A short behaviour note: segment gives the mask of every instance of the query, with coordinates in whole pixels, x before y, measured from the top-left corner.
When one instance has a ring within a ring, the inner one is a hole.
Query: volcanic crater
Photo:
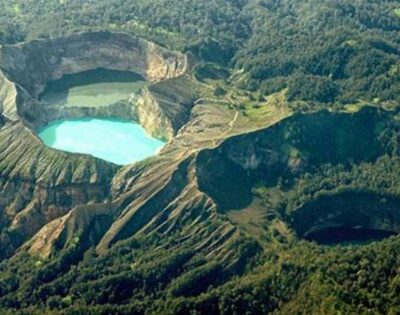
[[[175,249],[189,246],[206,255],[207,260],[216,260],[228,270],[238,270],[261,250],[259,235],[270,241],[270,232],[278,223],[284,236],[320,241],[317,232],[336,228],[381,231],[384,237],[399,233],[399,200],[389,195],[379,195],[365,189],[335,194],[322,187],[320,192],[294,206],[279,197],[277,202],[268,203],[269,193],[278,187],[281,192],[289,192],[303,175],[316,176],[323,165],[342,165],[374,163],[391,151],[382,140],[383,126],[399,127],[398,113],[368,106],[352,112],[315,111],[296,113],[288,106],[282,93],[275,94],[264,103],[266,111],[251,117],[225,100],[207,97],[210,87],[192,74],[199,62],[194,56],[171,51],[143,39],[122,33],[95,32],[78,34],[63,38],[40,40],[0,48],[0,229],[0,257],[9,257],[21,250],[45,258],[78,244],[82,252],[93,246],[100,255],[117,243],[136,237],[165,236],[162,246]],[[36,130],[56,120],[82,117],[127,119],[138,122],[151,136],[168,142],[159,155],[124,167],[84,154],[75,154],[47,148],[37,136]],[[41,97],[48,84],[69,75],[99,70],[133,72],[147,82],[135,95],[112,103],[95,106],[51,106]],[[236,246],[254,237],[258,241],[250,250]],[[249,217],[256,212],[261,218],[249,224],[239,216]],[[262,182],[268,194],[257,195],[253,192]],[[169,235],[179,235],[178,242],[168,244]]]

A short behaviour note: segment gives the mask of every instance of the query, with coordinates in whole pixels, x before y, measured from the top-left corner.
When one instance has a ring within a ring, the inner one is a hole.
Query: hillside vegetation
[[[14,43],[26,40],[52,36],[58,36],[77,31],[103,29],[135,33],[168,47],[180,50],[189,50],[206,60],[222,64],[237,74],[234,83],[243,88],[259,92],[263,95],[288,88],[288,100],[303,100],[324,103],[351,104],[361,102],[394,102],[398,104],[400,100],[400,4],[396,1],[341,0],[337,1],[321,0],[302,1],[292,0],[230,0],[226,1],[154,0],[110,0],[88,1],[75,0],[11,0],[0,2],[0,43]]]
[[[135,34],[174,50],[188,53],[189,66],[184,74],[172,79],[155,83],[142,92],[148,106],[157,105],[156,117],[163,117],[172,126],[171,139],[160,155],[122,169],[109,167],[99,160],[92,170],[83,163],[77,164],[79,173],[96,178],[102,193],[99,197],[66,204],[63,214],[43,223],[39,232],[27,241],[17,240],[15,229],[4,227],[0,239],[4,244],[20,242],[14,251],[0,254],[0,314],[91,314],[96,315],[177,314],[181,315],[320,314],[400,314],[400,63],[400,4],[398,0],[126,0],[0,0],[0,44],[11,44],[93,30],[103,30]],[[23,122],[13,125],[0,115],[0,131],[7,136],[0,145],[7,159],[0,160],[0,170],[12,170],[12,166],[23,166],[24,174],[34,173],[38,163],[21,149],[46,151],[43,176],[30,188],[0,176],[0,225],[17,212],[23,203],[30,205],[29,193],[20,192],[37,190],[40,202],[53,170],[61,174],[55,178],[73,177],[60,166],[75,167],[75,156],[62,152],[63,160],[36,142],[25,147]],[[375,241],[340,243],[329,245],[318,243],[310,237],[314,232],[338,226],[356,230],[360,227],[388,233],[389,237]],[[49,192],[54,198],[54,209],[65,203],[66,197]],[[16,160],[10,138],[16,139],[21,157]],[[35,218],[54,211],[38,207]],[[58,61],[63,59],[61,48],[56,50]],[[35,80],[21,75],[22,79],[33,85]],[[19,79],[18,90],[28,93]],[[76,192],[85,191],[85,186],[78,186]],[[85,45],[78,55],[90,50]],[[22,71],[17,61],[11,65]],[[108,36],[101,32],[91,36]]]

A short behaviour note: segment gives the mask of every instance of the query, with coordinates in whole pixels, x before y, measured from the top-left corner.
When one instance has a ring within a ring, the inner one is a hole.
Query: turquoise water
[[[115,119],[80,119],[56,121],[38,131],[38,135],[47,146],[64,151],[76,153],[84,153],[121,165],[129,164],[138,161],[156,154],[163,146],[165,142],[150,137],[140,125],[136,123]]]

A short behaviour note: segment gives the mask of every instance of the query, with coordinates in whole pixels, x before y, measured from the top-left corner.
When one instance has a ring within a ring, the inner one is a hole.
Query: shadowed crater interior
[[[353,243],[366,243],[383,239],[398,234],[400,230],[400,199],[390,196],[386,196],[365,192],[346,192],[334,195],[323,196],[296,209],[293,217],[292,224],[299,237],[325,245]]]
[[[320,244],[326,245],[330,245],[352,243],[367,243],[384,239],[397,234],[392,231],[377,230],[359,227],[350,227],[343,226],[339,227],[329,227],[318,231],[312,232],[305,236],[305,240],[314,241]]]

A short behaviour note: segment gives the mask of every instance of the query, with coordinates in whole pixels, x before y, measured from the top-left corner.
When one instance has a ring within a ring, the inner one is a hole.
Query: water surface
[[[86,119],[62,120],[54,122],[38,131],[38,135],[47,146],[64,151],[76,153],[84,153],[121,165],[132,163],[154,155],[163,147],[164,142],[149,136],[139,124],[132,122],[116,119],[94,119],[88,118]]]
[[[131,72],[102,69],[97,69],[70,75],[65,75],[59,80],[48,82],[45,90],[39,98],[50,106],[82,106],[86,107],[101,106],[112,104],[127,98],[134,93],[148,84],[142,77],[137,74]]]

